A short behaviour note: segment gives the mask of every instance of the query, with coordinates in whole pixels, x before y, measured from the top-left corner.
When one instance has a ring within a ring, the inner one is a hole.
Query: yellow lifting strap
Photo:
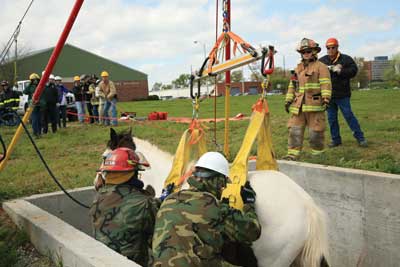
[[[278,167],[272,145],[271,129],[270,129],[268,105],[266,99],[262,98],[261,97],[253,107],[253,112],[243,141],[240,149],[230,169],[229,175],[231,182],[223,192],[221,198],[228,198],[230,206],[241,211],[244,205],[240,194],[241,188],[245,183],[247,179],[248,167],[248,161],[251,149],[256,138],[256,136],[258,140],[256,170],[277,170]]]
[[[191,159],[196,160],[202,155],[207,152],[207,146],[206,139],[203,127],[201,125],[197,120],[193,120],[189,128],[183,134],[178,145],[173,162],[171,170],[169,174],[164,183],[164,189],[170,184],[174,184],[174,192],[178,191],[185,180],[185,172]]]

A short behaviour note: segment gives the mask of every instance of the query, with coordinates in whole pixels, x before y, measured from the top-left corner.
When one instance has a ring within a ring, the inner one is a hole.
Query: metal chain
[[[228,32],[229,30],[229,26],[227,20],[228,22],[228,0],[223,0],[222,8],[223,24],[223,32]]]
[[[193,98],[192,104],[193,108],[192,117],[192,119],[198,119],[199,111],[199,103],[198,99],[199,97],[197,94],[194,100]]]

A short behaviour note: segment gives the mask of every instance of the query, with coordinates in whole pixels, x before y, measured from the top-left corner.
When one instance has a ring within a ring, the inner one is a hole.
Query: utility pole
[[[281,55],[283,56],[283,76],[286,77],[286,73],[285,62],[285,55]]]
[[[17,39],[20,32],[20,28],[21,24],[20,23],[14,35],[15,50],[14,61],[14,86],[17,86],[18,76],[17,69],[18,51],[18,43]]]

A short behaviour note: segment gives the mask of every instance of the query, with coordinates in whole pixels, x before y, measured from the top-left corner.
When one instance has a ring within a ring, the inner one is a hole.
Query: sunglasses
[[[332,50],[338,48],[335,46],[331,47],[327,47],[326,46],[327,50]]]
[[[312,53],[312,50],[305,50],[300,53],[304,54],[307,54]]]

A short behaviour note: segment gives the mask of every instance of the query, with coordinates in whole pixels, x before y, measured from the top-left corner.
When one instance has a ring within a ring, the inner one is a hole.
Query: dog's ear
[[[110,145],[109,145],[111,149],[113,149],[117,148],[119,141],[118,134],[116,132],[113,128],[110,128]]]

